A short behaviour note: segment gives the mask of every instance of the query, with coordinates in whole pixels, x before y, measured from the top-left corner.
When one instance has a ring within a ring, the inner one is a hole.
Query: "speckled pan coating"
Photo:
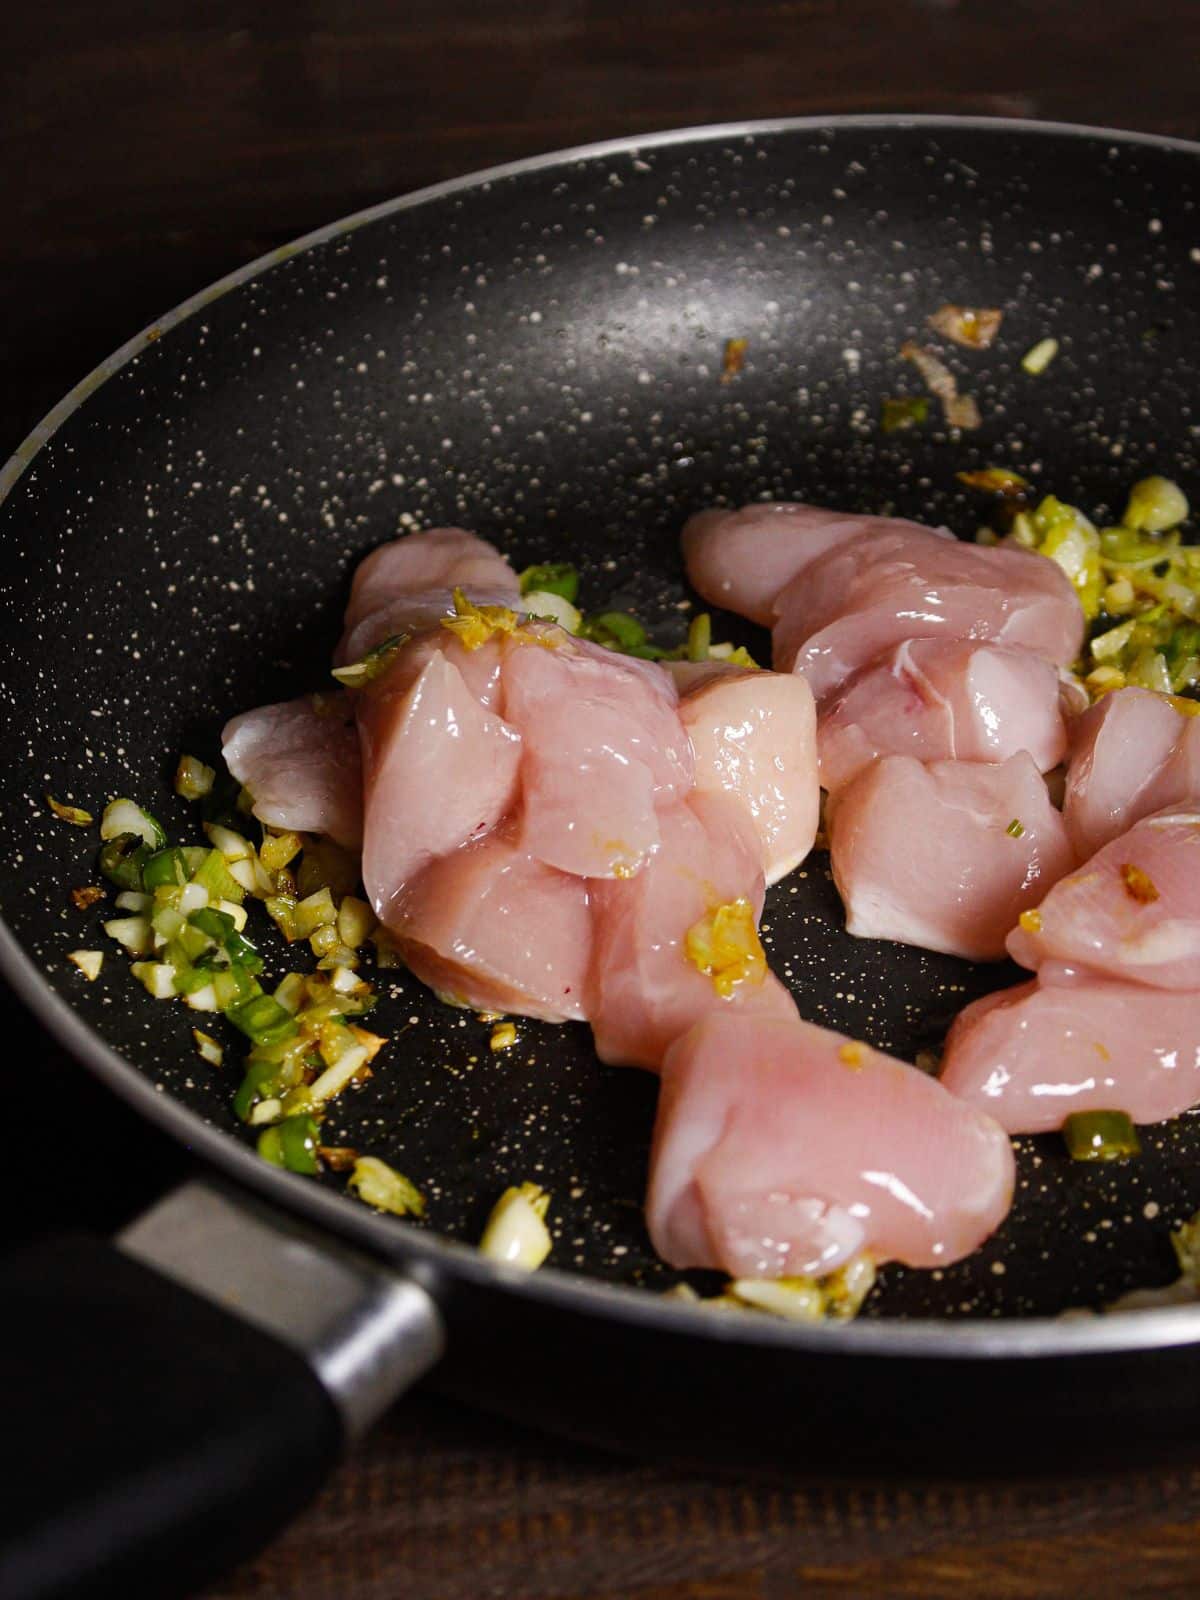
[[[49,1022],[115,1086],[240,1176],[382,1249],[476,1281],[489,1269],[335,1194],[262,1168],[228,1110],[234,1073],[215,1074],[191,1051],[188,1014],[142,997],[112,945],[101,980],[89,986],[63,958],[71,948],[105,947],[100,910],[75,912],[66,891],[91,879],[92,836],[49,817],[43,791],[98,810],[112,793],[133,793],[181,833],[189,817],[168,783],[179,750],[212,755],[222,721],[238,709],[321,685],[354,562],[401,527],[462,522],[525,562],[567,555],[583,564],[585,599],[633,605],[677,637],[688,602],[675,536],[688,513],[713,501],[786,496],[974,528],[978,509],[956,486],[956,470],[1004,463],[1090,508],[1118,508],[1133,476],[1162,469],[1196,492],[1200,154],[1196,147],[1010,124],[852,121],[705,131],[523,164],[355,218],[257,264],[151,329],[71,397],[10,463],[1,519],[4,919],[46,984],[86,1023],[86,1035],[9,954],[10,968]],[[337,1108],[327,1135],[390,1157],[428,1193],[430,1229],[471,1241],[501,1186],[534,1177],[554,1192],[555,1264],[607,1280],[668,1284],[644,1237],[639,1206],[655,1091],[650,1077],[599,1068],[584,1029],[522,1025],[517,1049],[491,1056],[485,1027],[401,977],[385,985],[380,1030],[395,1037],[368,1089]],[[832,1335],[848,1348],[877,1336],[967,1352],[976,1319],[1050,1313],[1170,1275],[1166,1227],[1200,1205],[1200,1145],[1192,1118],[1151,1134],[1141,1163],[1110,1172],[1071,1165],[1054,1140],[1022,1142],[1020,1194],[1010,1223],[983,1252],[941,1276],[889,1272],[877,1312],[963,1319],[927,1330],[859,1327]],[[844,936],[822,855],[768,897],[770,955],[809,1015],[905,1055],[933,1040],[962,1002],[1012,975]],[[989,352],[948,351],[948,361],[985,414],[980,432],[958,438],[939,425],[883,437],[877,425],[881,398],[921,390],[896,348],[945,300],[1004,307],[1004,328]],[[546,1275],[514,1292],[577,1302],[625,1320],[691,1313]],[[1043,1348],[1173,1341],[1196,1329],[1147,1320],[1142,1333],[1082,1323],[1042,1330]],[[1047,334],[1060,340],[1059,359],[1038,379],[1021,372],[1019,356]],[[749,1318],[738,1340],[804,1343],[814,1336]],[[1027,1348],[1033,1326],[985,1324],[989,1350]],[[721,382],[724,341],[748,340],[744,371]]]

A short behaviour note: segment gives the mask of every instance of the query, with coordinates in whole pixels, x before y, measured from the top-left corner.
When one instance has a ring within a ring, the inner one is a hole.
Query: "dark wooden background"
[[[882,110],[976,113],[1080,121],[1200,138],[1200,6],[1192,0],[659,0],[262,0],[45,2],[5,9],[0,34],[0,453],[6,454],[73,381],[154,316],[231,268],[316,225],[394,194],[499,161],[588,140],[724,119]],[[398,1408],[304,1518],[256,1561],[210,1591],[209,1599],[413,1600],[777,1600],[796,1595],[955,1596],[1191,1595],[1200,1588],[1200,1455],[1144,1467],[1043,1478],[953,1481],[809,1477],[729,1481],[709,1462],[688,1473],[611,1459],[458,1409],[427,1392]],[[101,1093],[4,996],[5,1158],[0,1164],[0,1230],[11,1241],[62,1219],[112,1228],[180,1171],[180,1155]]]

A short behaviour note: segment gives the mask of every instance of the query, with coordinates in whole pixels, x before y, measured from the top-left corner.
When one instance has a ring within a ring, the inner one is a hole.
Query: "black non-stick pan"
[[[65,956],[101,944],[104,908],[76,911],[68,890],[91,879],[93,839],[47,812],[44,792],[97,809],[116,792],[142,799],[181,837],[196,826],[168,782],[178,752],[211,755],[232,712],[323,685],[353,563],[404,525],[458,522],[496,541],[517,563],[567,557],[581,564],[587,604],[634,608],[669,642],[686,624],[677,530],[694,508],[773,495],[944,521],[969,536],[984,510],[955,480],[959,470],[999,463],[1097,514],[1117,512],[1134,477],[1162,470],[1197,492],[1195,363],[1200,341],[1200,147],[1117,134],[1014,123],[870,118],[692,131],[554,156],[436,188],[339,223],[238,273],[148,328],[67,397],[7,465],[2,523],[4,968],[45,1024],[114,1090],[190,1146],[208,1173],[110,1246],[77,1238],[12,1264],[2,1304],[16,1350],[4,1377],[18,1481],[5,1492],[13,1592],[81,1583],[145,1593],[184,1587],[270,1532],[311,1490],[344,1441],[441,1356],[441,1382],[481,1403],[598,1441],[720,1461],[877,1462],[928,1453],[973,1464],[1189,1435],[1200,1419],[1200,1308],[1057,1320],[1172,1275],[1168,1229],[1200,1205],[1195,1119],[1147,1131],[1141,1160],[1112,1169],[1070,1163],[1056,1139],[1021,1140],[1017,1203],[1001,1232],[969,1261],[933,1275],[890,1268],[857,1324],[815,1329],[695,1308],[662,1294],[676,1279],[651,1253],[639,1211],[656,1087],[651,1076],[599,1067],[584,1028],[522,1025],[519,1048],[495,1057],[475,1017],[445,1009],[407,975],[382,974],[379,1029],[394,1040],[368,1088],[338,1102],[326,1138],[379,1152],[419,1183],[430,1201],[423,1226],[380,1216],[341,1192],[341,1180],[291,1177],[260,1160],[230,1110],[237,1073],[212,1071],[193,1053],[187,1014],[143,995],[115,951],[89,986]],[[806,1014],[906,1056],[934,1042],[963,1002],[1014,974],[846,937],[821,855],[768,896],[768,948]],[[920,390],[897,348],[945,301],[1004,308],[993,348],[948,357],[984,415],[977,433],[879,429],[881,399]],[[500,1189],[530,1177],[553,1193],[553,1262],[529,1278],[486,1263],[472,1247]],[[1059,340],[1059,358],[1037,378],[1019,360],[1043,336]],[[742,372],[722,372],[727,340],[747,340]],[[716,628],[751,643],[754,631],[717,617]]]

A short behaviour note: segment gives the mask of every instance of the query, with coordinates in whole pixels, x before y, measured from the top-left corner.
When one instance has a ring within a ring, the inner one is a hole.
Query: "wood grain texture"
[[[281,1600],[291,1595],[381,1600],[405,1591],[428,1600],[564,1600],[570,1596],[597,1600],[781,1600],[792,1595],[918,1595],[933,1600],[982,1595],[1049,1600],[1078,1594],[1184,1594],[1198,1561],[1196,1531],[1188,1525],[1200,1478],[1194,1465],[1169,1465],[1121,1476],[962,1482],[762,1478],[736,1482],[605,1458],[421,1396],[398,1409],[304,1519],[262,1558],[211,1591],[207,1600]]]
[[[1200,136],[1200,6],[1169,0],[671,0],[265,0],[261,4],[50,0],[38,7],[7,7],[0,22],[0,296],[0,446],[16,442],[75,379],[156,315],[226,271],[309,228],[398,193],[486,165],[582,141],[724,119],[889,110],[1033,116]],[[608,1458],[463,1411],[426,1393],[398,1409],[338,1475],[315,1507],[259,1559],[210,1591],[208,1600],[489,1600],[783,1600],[794,1595],[968,1597],[1194,1594],[1200,1565],[1196,1463],[1044,1480],[835,1482],[825,1477],[737,1482]],[[5,1236],[17,1239],[83,1208],[96,1226],[114,1226],[183,1169],[184,1157],[91,1084],[1,995],[11,1059],[44,1063],[9,1087],[9,1132],[44,1127],[47,1099],[70,1110],[55,1138],[56,1162],[76,1183],[46,1187],[41,1145],[18,1138],[0,1177]]]

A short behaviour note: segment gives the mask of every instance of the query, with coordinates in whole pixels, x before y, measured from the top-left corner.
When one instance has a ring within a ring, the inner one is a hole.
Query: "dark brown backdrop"
[[[8,9],[0,23],[0,452],[6,453],[73,381],[154,316],[229,269],[316,225],[402,191],[498,161],[587,140],[722,119],[890,109],[1046,117],[1200,137],[1200,4],[1166,0],[791,0],[660,0],[265,0],[262,4],[52,0]],[[742,1483],[618,1462],[459,1411],[427,1394],[398,1409],[303,1520],[257,1562],[212,1591],[212,1598],[477,1600],[507,1595],[522,1600],[778,1600],[792,1595],[1049,1596],[1195,1593],[1200,1572],[1200,1534],[1192,1522],[1200,1474],[1188,1459],[1145,1470],[993,1483],[830,1481],[816,1461],[808,1478]],[[97,1090],[9,1003],[4,1013],[7,1137],[0,1172],[0,1226],[11,1240],[61,1218],[113,1226],[178,1171],[177,1153]]]

